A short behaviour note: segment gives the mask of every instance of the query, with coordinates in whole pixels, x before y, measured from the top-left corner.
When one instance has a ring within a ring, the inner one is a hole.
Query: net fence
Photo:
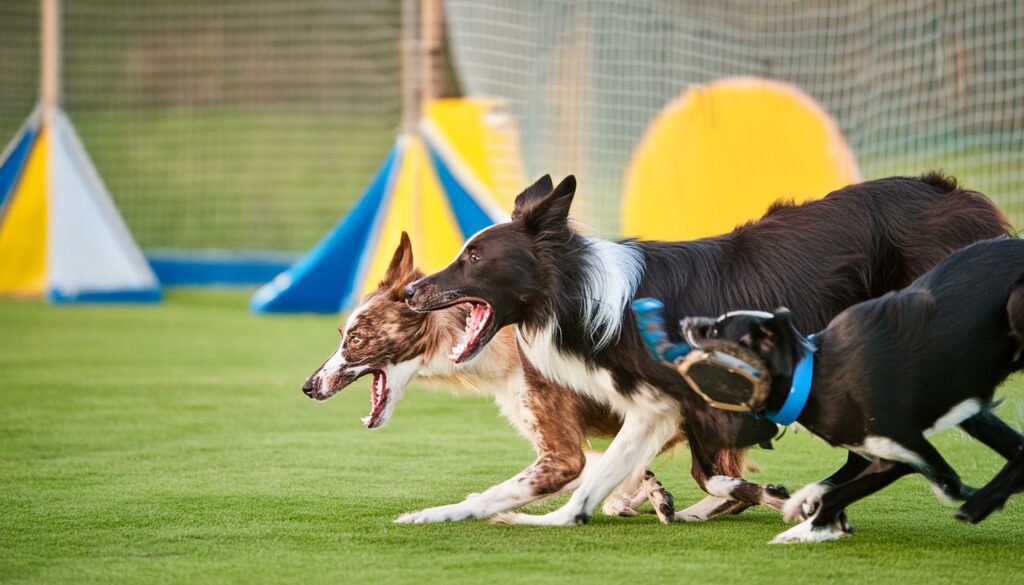
[[[463,94],[499,99],[515,121],[527,176],[576,174],[580,178],[583,217],[599,234],[616,235],[620,228],[619,203],[630,156],[653,118],[687,87],[728,76],[752,75],[791,82],[818,100],[837,121],[852,147],[865,178],[943,169],[994,198],[1018,225],[1024,225],[1024,3],[1012,0],[957,2],[933,0],[629,0],[447,0],[444,5],[448,47]],[[137,240],[145,249],[279,251],[300,252],[315,243],[356,200],[393,143],[401,116],[401,6],[397,0],[174,1],[70,0],[63,2],[65,107]],[[0,1],[0,141],[7,141],[30,112],[38,95],[38,1]]]
[[[576,174],[580,180],[584,219],[602,234],[619,232],[619,204],[630,154],[655,116],[687,87],[729,76],[751,75],[790,82],[814,97],[836,119],[856,155],[864,178],[920,173],[937,167],[958,177],[965,185],[991,195],[1019,226],[1024,220],[1024,3],[1015,0],[952,2],[931,0],[729,0],[713,2],[690,0],[592,0],[585,2],[542,0],[447,0],[446,15],[452,52],[465,93],[502,98],[521,128],[525,168],[530,176]]]
[[[63,3],[65,107],[136,239],[144,249],[302,251],[316,242],[356,200],[392,144],[400,119],[400,14],[398,2],[309,0],[270,2],[254,0],[200,1],[69,0]],[[0,36],[5,47],[0,63],[0,132],[7,141],[31,110],[38,94],[38,1],[14,0],[0,3]]]

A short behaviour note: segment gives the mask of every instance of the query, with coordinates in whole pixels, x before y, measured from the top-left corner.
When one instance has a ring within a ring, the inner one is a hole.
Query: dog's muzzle
[[[318,401],[326,400],[342,390],[363,375],[372,371],[365,368],[341,368],[326,375],[322,366],[306,380],[302,386],[303,393],[308,397]]]

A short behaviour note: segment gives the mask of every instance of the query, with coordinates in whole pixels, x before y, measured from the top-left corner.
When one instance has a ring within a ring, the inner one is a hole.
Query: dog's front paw
[[[726,513],[738,502],[729,499],[708,495],[699,502],[681,511],[675,513],[674,520],[684,522],[703,522],[711,519]]]
[[[978,491],[962,504],[955,516],[957,520],[965,521],[974,524],[980,523],[992,513],[1004,507],[1007,498],[1005,492],[997,493],[986,488]]]
[[[574,526],[586,523],[590,518],[582,514],[575,516],[570,516],[561,512],[561,509],[556,511],[542,515],[534,515],[515,512],[507,512],[496,515],[489,521],[493,524],[513,525],[556,526]]]
[[[647,496],[654,508],[655,513],[663,524],[669,524],[673,522],[675,518],[674,496],[667,490],[663,487],[662,483],[655,478],[652,472],[648,470],[645,479],[647,487]]]
[[[467,507],[459,504],[451,504],[408,513],[401,516],[393,521],[397,524],[424,524],[457,521],[474,518],[477,516],[473,511]]]
[[[822,498],[827,491],[827,487],[823,484],[819,483],[812,483],[803,487],[790,497],[783,505],[782,510],[785,521],[803,520],[811,517],[817,510],[820,505]]]
[[[773,544],[817,543],[837,540],[850,534],[851,530],[842,518],[830,524],[821,526],[815,526],[812,519],[808,519],[778,535],[769,542]]]
[[[609,516],[634,517],[639,515],[636,509],[631,506],[627,498],[621,497],[611,497],[604,502],[602,509],[602,514]]]

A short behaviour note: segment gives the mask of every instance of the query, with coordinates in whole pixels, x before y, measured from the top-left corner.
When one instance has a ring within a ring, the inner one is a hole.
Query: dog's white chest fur
[[[517,327],[516,334],[523,352],[532,365],[543,375],[550,380],[607,406],[620,415],[625,415],[629,411],[640,407],[658,413],[678,409],[674,402],[664,400],[664,394],[655,388],[645,384],[639,384],[637,390],[627,396],[617,390],[610,372],[605,368],[589,365],[579,358],[562,352],[554,342],[555,330],[552,324],[535,333],[525,333]]]

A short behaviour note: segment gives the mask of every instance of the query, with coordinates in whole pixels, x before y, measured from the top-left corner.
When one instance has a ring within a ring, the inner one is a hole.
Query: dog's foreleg
[[[405,514],[396,519],[395,523],[415,523],[420,524],[488,518],[498,513],[510,510],[562,493],[575,489],[582,479],[577,467],[562,461],[556,461],[551,457],[546,455],[540,457],[531,465],[513,477],[480,493],[471,495],[461,502],[426,509]],[[563,471],[554,471],[555,466]]]
[[[792,495],[783,506],[782,510],[785,521],[791,521],[801,518],[805,519],[813,515],[820,503],[823,495],[834,487],[853,480],[870,466],[871,460],[849,450],[846,463],[839,469],[828,477],[805,486]]]
[[[987,484],[973,495],[961,506],[955,518],[973,523],[979,523],[994,511],[1003,507],[1010,496],[1024,491],[1024,452],[1020,452],[1015,458],[1010,460],[996,476]]]
[[[803,522],[776,536],[770,543],[777,544],[823,542],[837,539],[850,534],[852,530],[846,520],[845,509],[851,504],[886,487],[901,477],[913,472],[914,468],[902,462],[875,459],[855,479],[837,486],[821,496],[821,504],[815,514]]]
[[[562,508],[548,514],[538,516],[516,513],[501,514],[494,520],[501,523],[564,526],[586,523],[599,503],[634,470],[649,463],[657,454],[668,440],[678,432],[680,418],[676,410],[656,414],[639,408],[627,413],[622,428],[602,457],[598,460],[593,469],[588,469],[579,488]]]

